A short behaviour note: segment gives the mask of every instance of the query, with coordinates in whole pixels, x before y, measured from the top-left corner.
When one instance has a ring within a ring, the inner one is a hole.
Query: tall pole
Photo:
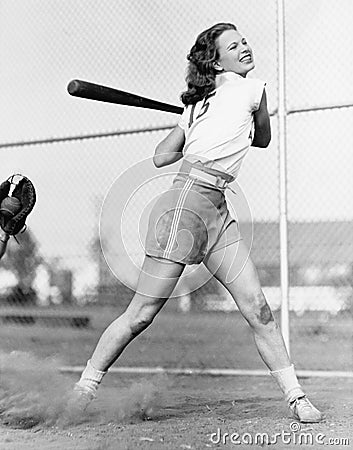
[[[288,251],[288,231],[287,208],[287,156],[286,133],[286,121],[287,111],[286,107],[285,60],[285,0],[277,0],[277,24],[278,30],[277,34],[278,46],[278,135],[279,169],[280,185],[279,189],[280,203],[279,207],[280,221],[280,264],[281,286],[281,329],[288,353],[290,352],[289,321],[289,274]]]

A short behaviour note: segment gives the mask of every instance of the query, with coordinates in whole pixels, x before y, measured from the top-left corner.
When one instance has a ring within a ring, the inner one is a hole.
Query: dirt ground
[[[281,449],[289,449],[304,446],[311,448],[333,447],[338,448],[351,448],[353,444],[352,416],[353,380],[348,378],[304,378],[301,382],[313,403],[325,412],[326,418],[321,424],[299,425],[292,419],[277,387],[271,377],[229,377],[153,375],[146,376],[107,374],[96,401],[91,405],[84,416],[66,418],[64,406],[77,375],[58,373],[61,364],[84,364],[109,317],[96,317],[94,326],[88,330],[43,329],[23,327],[1,327],[0,332],[0,450],[75,449],[81,450],[158,449],[171,450],[215,448],[219,449],[271,447]],[[265,368],[257,354],[248,328],[237,314],[197,314],[190,316],[165,313],[158,317],[155,324],[126,349],[119,366],[205,367],[261,369]],[[297,322],[292,346],[295,363],[299,369],[352,370],[352,343],[349,317],[339,321],[336,317],[329,322],[319,317],[307,317]]]
[[[100,396],[82,419],[82,423],[48,426],[40,424],[34,425],[24,420],[0,426],[0,448],[8,450],[77,449],[83,450],[124,449],[162,449],[166,450],[220,448],[258,448],[262,441],[255,441],[257,433],[265,433],[275,448],[296,448],[307,441],[310,448],[322,448],[321,442],[328,444],[330,438],[340,442],[335,448],[350,448],[353,444],[352,415],[351,401],[353,392],[351,383],[344,379],[329,380],[323,379],[306,379],[302,381],[313,402],[326,413],[326,420],[320,424],[302,425],[300,430],[292,433],[293,421],[273,381],[266,377],[195,377],[191,376],[171,377],[161,380],[156,377],[127,379],[111,375],[101,389]],[[157,388],[146,403],[136,397],[136,391],[150,390],[152,382]],[[128,392],[134,399],[134,405],[129,408],[126,401]],[[274,441],[276,432],[284,435]],[[264,441],[264,447],[270,441]]]

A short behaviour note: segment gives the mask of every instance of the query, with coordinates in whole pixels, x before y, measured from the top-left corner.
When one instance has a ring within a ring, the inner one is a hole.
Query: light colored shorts
[[[201,163],[192,164],[185,160],[179,172],[168,191],[162,193],[158,198],[150,214],[145,246],[145,251],[147,255],[189,265],[194,264],[199,264],[211,253],[219,250],[241,239],[238,224],[229,212],[224,193],[228,182],[233,181],[230,175],[206,167]]]

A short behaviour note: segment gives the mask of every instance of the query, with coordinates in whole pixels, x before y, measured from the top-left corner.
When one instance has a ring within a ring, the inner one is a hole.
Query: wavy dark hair
[[[218,23],[199,34],[194,45],[187,56],[188,63],[186,76],[187,90],[181,94],[181,100],[185,105],[194,104],[205,97],[215,89],[215,79],[217,72],[214,66],[219,57],[216,45],[217,38],[226,30],[237,30],[236,26],[231,23]]]

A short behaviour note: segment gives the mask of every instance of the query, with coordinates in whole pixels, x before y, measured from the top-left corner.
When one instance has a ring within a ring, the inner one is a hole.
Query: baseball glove
[[[5,233],[15,236],[24,229],[27,217],[34,207],[36,200],[36,192],[33,184],[27,177],[15,174],[11,176],[0,185],[0,206],[5,197],[15,197],[20,203],[20,209],[12,216],[5,215],[0,212],[0,226]],[[15,186],[14,187],[10,195],[11,184]]]

